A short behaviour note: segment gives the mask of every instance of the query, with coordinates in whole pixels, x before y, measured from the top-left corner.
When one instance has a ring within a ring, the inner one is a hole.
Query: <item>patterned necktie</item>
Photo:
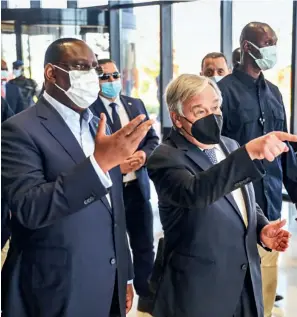
[[[112,103],[109,105],[112,109],[112,131],[115,132],[121,129],[122,127],[119,115],[118,114],[117,109],[118,105],[116,103]]]
[[[205,149],[204,151],[206,155],[207,155],[210,160],[213,165],[214,163],[214,165],[218,163],[215,152],[215,148],[211,148],[213,149]]]

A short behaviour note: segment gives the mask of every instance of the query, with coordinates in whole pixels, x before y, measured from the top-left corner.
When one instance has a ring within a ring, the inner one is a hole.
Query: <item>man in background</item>
[[[154,129],[152,127],[139,145],[136,152],[124,162],[120,166],[123,177],[123,190],[126,216],[127,228],[131,248],[133,253],[134,276],[134,286],[136,291],[139,296],[138,310],[145,313],[151,313],[153,304],[148,285],[148,280],[152,270],[154,259],[153,215],[150,200],[150,185],[146,165],[147,160],[151,153],[157,146],[159,140]],[[120,74],[116,65],[111,59],[102,59],[97,61],[99,66],[98,71],[99,76],[100,90],[98,98],[90,108],[98,117],[102,113],[106,113],[107,122],[114,133],[129,122],[139,115],[144,114],[148,120],[149,118],[143,102],[139,99],[129,97],[121,94],[122,88]]]
[[[24,110],[25,108],[19,88],[14,84],[9,81],[9,74],[7,64],[2,58],[1,63],[1,97],[7,101],[7,102],[14,114],[16,114]]]
[[[201,65],[201,75],[204,76],[212,78],[215,82],[219,82],[222,78],[230,73],[230,68],[229,70],[228,65],[226,57],[222,53],[218,52],[214,52],[207,54],[203,59]]]
[[[244,145],[253,139],[267,134],[272,131],[287,131],[287,125],[285,109],[279,89],[264,77],[263,71],[273,68],[277,61],[277,36],[273,29],[267,24],[258,22],[251,22],[243,28],[240,39],[241,64],[233,69],[233,73],[222,80],[218,84],[223,96],[223,102],[222,107],[224,120],[222,134],[236,140],[240,145]],[[263,161],[266,173],[262,180],[254,182],[257,203],[259,204],[265,215],[271,222],[281,218],[282,202],[282,185],[284,184],[293,203],[297,204],[297,158],[292,148],[288,143],[289,151],[283,154],[272,162]],[[276,294],[277,282],[277,269],[278,251],[268,252],[260,248],[262,274],[265,317],[271,316]]]
[[[232,62],[233,68],[237,66],[239,63],[240,65],[240,48],[241,47],[237,48],[233,51],[232,56]]]
[[[9,82],[17,85],[20,89],[22,96],[23,101],[25,108],[27,108],[32,105],[34,104],[34,102],[33,98],[36,97],[36,92],[37,84],[33,79],[27,78],[25,77],[24,72],[24,65],[23,61],[18,60],[13,63],[13,73],[15,77],[14,79]]]

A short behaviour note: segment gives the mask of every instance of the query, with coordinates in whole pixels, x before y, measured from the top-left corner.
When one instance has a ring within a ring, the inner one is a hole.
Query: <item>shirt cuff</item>
[[[132,284],[133,282],[133,280],[129,280],[128,279],[127,284]]]
[[[113,184],[108,172],[105,174],[100,167],[96,161],[93,154],[90,157],[90,161],[100,180],[102,184],[106,189],[112,187]]]

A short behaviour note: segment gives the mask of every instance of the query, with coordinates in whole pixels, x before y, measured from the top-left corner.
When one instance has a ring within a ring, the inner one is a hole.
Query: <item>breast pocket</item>
[[[284,125],[285,115],[283,106],[279,104],[274,104],[272,108],[272,118],[274,122],[273,130],[276,131],[283,131],[284,129]]]

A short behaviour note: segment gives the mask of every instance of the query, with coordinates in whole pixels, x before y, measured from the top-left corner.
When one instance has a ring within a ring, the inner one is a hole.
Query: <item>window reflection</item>
[[[157,80],[160,70],[160,37],[159,6],[149,6],[147,7],[139,7],[131,9],[126,9],[120,10],[122,27],[121,34],[121,67],[123,88],[122,93],[129,96],[142,99],[145,105],[147,110],[152,118],[158,118],[160,106],[158,99],[158,91]],[[160,130],[159,124],[155,129]]]
[[[182,73],[192,73],[199,74],[201,70],[201,61],[206,54],[212,52],[220,52],[220,0],[215,0],[211,1],[198,1],[183,3],[184,2],[173,4],[173,19],[172,23],[173,31],[173,45],[174,49],[173,54],[173,61],[174,67],[173,72],[175,76]]]

